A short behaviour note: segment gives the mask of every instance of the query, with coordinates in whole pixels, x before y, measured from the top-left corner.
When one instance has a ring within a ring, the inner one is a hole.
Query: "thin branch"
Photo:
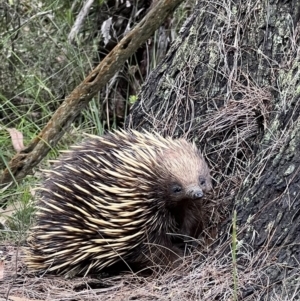
[[[74,23],[68,36],[68,39],[71,44],[78,33],[88,13],[90,8],[92,5],[94,1],[95,0],[87,0],[84,4],[77,17]]]

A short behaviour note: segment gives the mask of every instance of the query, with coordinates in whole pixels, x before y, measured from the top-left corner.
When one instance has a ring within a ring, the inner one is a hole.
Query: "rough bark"
[[[255,254],[262,254],[253,269],[264,264],[263,284],[268,282],[267,288],[261,296],[265,300],[285,295],[291,297],[297,288],[297,272],[299,275],[300,249],[300,201],[299,194],[300,172],[300,152],[299,55],[300,1],[252,1],[230,1],[210,2],[199,1],[197,8],[182,30],[181,34],[165,59],[151,75],[143,88],[127,122],[128,127],[152,129],[175,136],[193,137],[203,150],[211,166],[216,183],[214,199],[226,205],[230,213],[234,207],[237,211],[238,239],[243,247]],[[227,234],[227,241],[230,242],[230,234],[231,218],[221,229]],[[242,266],[244,255],[238,251],[238,265]],[[253,287],[247,295],[255,294]]]

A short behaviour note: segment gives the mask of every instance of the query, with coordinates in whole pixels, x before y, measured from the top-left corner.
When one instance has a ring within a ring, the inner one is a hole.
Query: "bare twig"
[[[95,0],[87,0],[83,5],[83,6],[78,15],[74,23],[68,36],[68,39],[71,44],[78,33],[88,13],[90,8],[94,1]]]

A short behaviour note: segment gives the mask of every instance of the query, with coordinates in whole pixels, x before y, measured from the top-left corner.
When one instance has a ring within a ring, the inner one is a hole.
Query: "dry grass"
[[[225,245],[219,245],[214,254],[209,256],[195,252],[192,256],[187,257],[184,263],[175,270],[158,274],[147,277],[142,277],[136,274],[130,273],[101,279],[101,280],[89,277],[68,280],[61,277],[48,275],[36,276],[28,273],[22,262],[22,250],[7,246],[1,246],[6,255],[4,279],[1,283],[0,296],[15,296],[37,300],[112,300],[116,301],[127,300],[210,300],[233,300],[233,272],[231,252],[224,253]],[[268,252],[263,251],[253,256],[249,246],[240,246],[237,253],[238,257],[238,300],[270,300],[261,297],[272,291],[273,287],[268,285],[268,279],[265,272],[267,268],[276,268],[276,264]],[[286,299],[284,288],[285,280],[281,294],[275,293],[272,300],[296,300],[297,292],[299,292],[299,286],[295,288],[295,299]],[[286,279],[286,286],[289,280]]]
[[[212,169],[214,179],[218,184],[205,208],[207,219],[205,223],[207,227],[204,234],[199,242],[200,250],[187,257],[183,264],[174,271],[161,271],[150,277],[144,277],[131,273],[101,279],[87,278],[77,278],[69,280],[64,278],[45,274],[40,277],[29,274],[22,262],[22,251],[8,246],[4,248],[10,260],[6,260],[5,275],[0,291],[1,295],[20,296],[38,300],[188,300],[233,300],[234,295],[232,254],[230,250],[230,240],[226,239],[224,243],[216,241],[218,234],[218,226],[228,215],[228,208],[234,196],[240,188],[248,167],[251,163],[255,155],[255,142],[261,130],[259,126],[266,127],[268,122],[270,97],[268,92],[249,84],[246,89],[236,82],[236,92],[240,97],[240,101],[230,100],[221,108],[207,115],[197,129],[190,129],[197,132],[200,142],[208,147],[203,151]],[[266,287],[267,279],[264,270],[273,263],[267,252],[254,255],[249,251],[249,247],[241,246],[237,251],[238,265],[238,298],[245,300],[258,300],[264,294],[273,288]],[[214,254],[209,251],[211,242],[214,242]],[[257,262],[264,263],[258,267]]]
[[[204,150],[205,156],[211,168],[213,176],[218,184],[215,190],[215,196],[214,198],[217,203],[225,203],[225,206],[237,193],[245,177],[249,172],[249,167],[254,159],[258,149],[259,142],[268,125],[271,106],[271,95],[269,91],[258,87],[249,80],[245,86],[236,81],[233,88],[233,98],[228,100],[221,108],[211,111],[195,131],[195,136],[199,138],[200,144],[207,146]],[[218,104],[215,104],[216,109]]]
[[[5,275],[0,288],[0,295],[17,295],[39,300],[202,300],[233,300],[233,268],[230,233],[220,233],[220,223],[227,218],[234,199],[246,178],[251,172],[255,173],[254,178],[259,179],[270,154],[275,152],[279,142],[283,143],[284,139],[276,137],[266,148],[254,170],[251,167],[257,155],[262,138],[268,130],[273,100],[269,89],[261,87],[247,77],[237,66],[236,61],[231,66],[225,64],[224,78],[227,78],[227,94],[221,99],[198,100],[198,94],[191,89],[196,72],[190,55],[190,61],[185,62],[185,69],[177,75],[173,88],[174,99],[170,98],[161,103],[148,103],[141,101],[139,112],[143,111],[152,129],[174,136],[178,135],[178,128],[188,137],[197,137],[197,143],[204,147],[203,152],[211,168],[215,184],[214,194],[208,209],[206,234],[199,243],[201,250],[196,251],[176,270],[158,273],[149,277],[144,277],[131,273],[101,279],[77,278],[70,280],[47,275],[39,277],[28,274],[22,262],[22,253],[8,246],[3,247],[7,253],[12,253],[11,259],[6,259]],[[274,283],[270,284],[268,275],[280,273],[288,267],[282,263],[277,262],[276,254],[280,251],[264,245],[259,253],[255,252],[249,246],[238,240],[237,256],[238,300],[296,300],[300,294],[299,285],[296,278],[300,271],[294,267],[296,274],[294,279],[283,276],[280,284]],[[228,28],[224,26],[218,47],[219,52],[216,60],[228,62],[231,58],[227,56],[229,46],[236,50],[234,59],[242,57],[242,45],[227,45],[232,32],[239,32],[234,26],[247,26],[249,11],[242,20],[225,20]],[[194,107],[197,102],[203,103],[203,114]],[[291,284],[294,289],[293,295],[287,295],[291,290]],[[242,37],[236,42],[242,44]],[[214,240],[212,250],[210,244]],[[239,228],[239,233],[245,229]],[[228,231],[222,227],[223,232]]]

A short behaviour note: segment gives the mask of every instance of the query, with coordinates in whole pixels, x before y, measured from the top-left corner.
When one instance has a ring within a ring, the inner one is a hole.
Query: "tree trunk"
[[[300,13],[300,1],[274,1],[250,0],[242,1],[199,2],[194,13],[184,26],[179,37],[164,60],[148,79],[141,92],[139,98],[127,120],[127,127],[154,129],[162,133],[193,138],[203,151],[211,167],[215,182],[213,199],[218,205],[220,215],[214,215],[212,224],[229,216],[234,208],[237,212],[238,238],[239,244],[252,252],[252,257],[261,254],[255,268],[263,264],[262,279],[264,284],[268,283],[261,300],[271,299],[280,296],[292,296],[298,286],[297,277],[299,273],[300,251],[300,200],[299,196],[300,174],[300,144],[299,67],[300,49],[299,45]],[[231,241],[231,217],[219,229],[228,234],[227,242]],[[243,253],[237,250],[238,260],[237,265],[243,265]],[[255,294],[253,288],[248,295]],[[243,270],[238,269],[238,275]]]

